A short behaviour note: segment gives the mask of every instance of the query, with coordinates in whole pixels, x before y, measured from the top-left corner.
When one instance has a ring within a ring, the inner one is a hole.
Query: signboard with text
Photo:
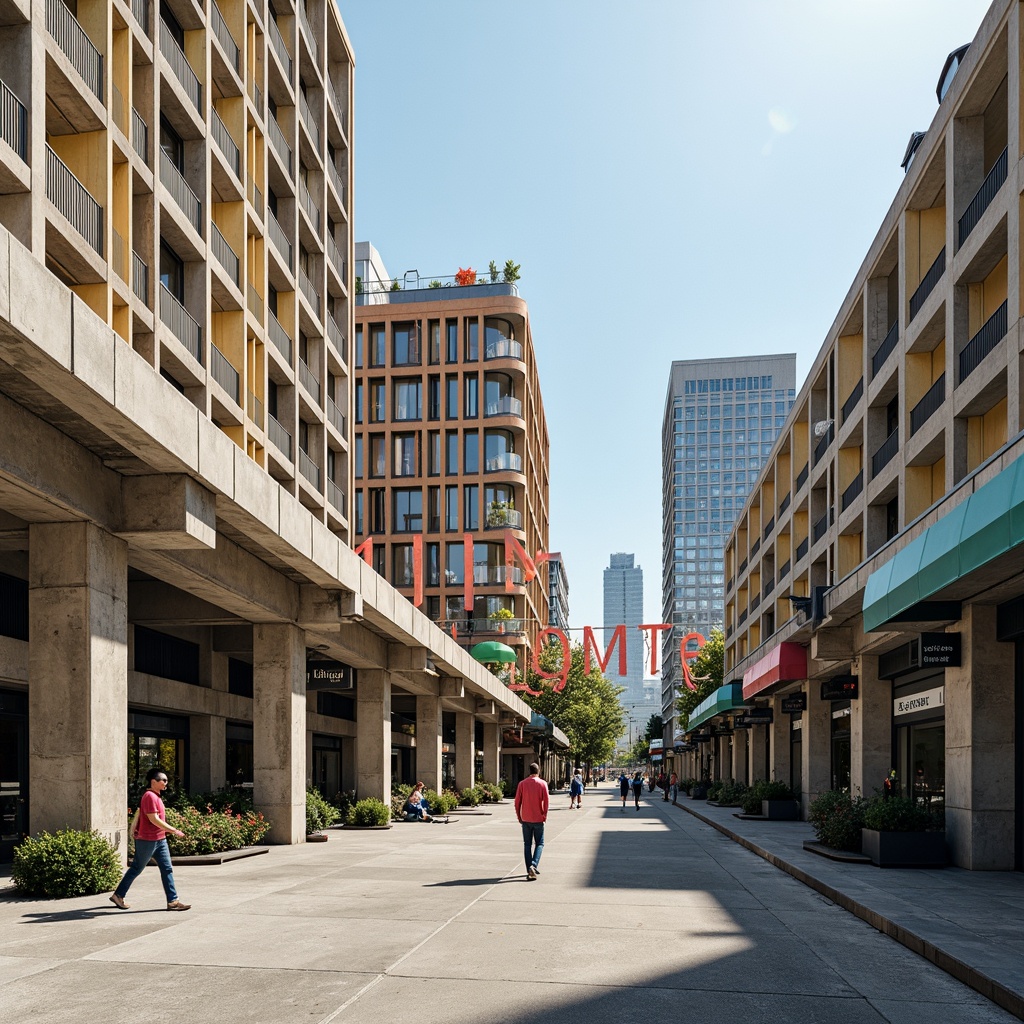
[[[920,662],[921,667],[959,667],[961,663],[961,633],[921,633]]]
[[[839,676],[832,679],[822,681],[820,697],[824,701],[854,700],[859,698],[859,681],[857,677],[851,676]]]
[[[781,701],[781,711],[786,714],[798,714],[804,712],[807,706],[807,697],[805,691],[800,693],[784,696]]]
[[[350,690],[354,688],[354,672],[351,666],[332,660],[319,660],[315,661],[307,661],[307,690]]]

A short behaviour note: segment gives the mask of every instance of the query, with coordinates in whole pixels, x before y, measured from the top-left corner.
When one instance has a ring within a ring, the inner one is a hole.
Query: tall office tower
[[[560,552],[551,552],[547,561],[549,612],[548,625],[566,631],[569,627],[569,585],[563,557]]]
[[[674,702],[682,681],[679,643],[688,632],[707,636],[724,622],[724,546],[735,518],[771,449],[795,398],[795,354],[673,361],[667,391],[662,434],[663,480],[663,621],[673,625],[662,637],[662,713],[667,744],[674,739]]]
[[[603,586],[603,616],[605,645],[611,642],[614,628],[620,624],[626,626],[627,676],[618,676],[618,646],[606,671],[607,676],[614,684],[627,687],[620,699],[626,707],[644,702],[643,680],[645,661],[644,635],[637,627],[643,623],[643,569],[634,564],[635,555],[625,553],[612,553],[609,558],[609,566],[604,569]]]
[[[372,536],[374,568],[407,596],[417,596],[414,536],[422,538],[422,610],[465,645],[498,638],[516,648],[531,648],[538,629],[549,624],[548,578],[543,566],[527,585],[522,567],[506,567],[505,531],[531,555],[548,549],[548,437],[527,306],[515,284],[482,278],[474,284],[406,276],[391,282],[374,247],[360,242],[356,308],[353,531],[357,542]],[[471,575],[472,607],[465,608],[466,575]]]

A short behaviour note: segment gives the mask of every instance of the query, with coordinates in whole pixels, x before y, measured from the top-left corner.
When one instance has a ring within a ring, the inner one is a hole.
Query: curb
[[[892,938],[1020,1019],[1024,1020],[1024,994],[1011,989],[937,946],[917,933],[887,918],[823,881],[736,833],[724,825],[683,804],[677,804],[680,808],[822,895],[884,934]]]

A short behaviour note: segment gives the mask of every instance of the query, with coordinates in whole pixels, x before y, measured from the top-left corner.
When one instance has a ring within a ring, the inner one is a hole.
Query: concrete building
[[[565,631],[569,630],[569,583],[564,561],[561,552],[551,552],[547,563],[548,581],[548,602],[549,608],[548,625]]]
[[[352,292],[351,181],[352,52],[335,5],[323,0],[165,0],[79,0],[72,4],[2,0],[0,7],[0,476],[0,857],[26,832],[67,827],[97,828],[125,849],[127,791],[157,761],[190,790],[249,783],[279,842],[303,841],[306,781],[388,799],[392,776],[411,765],[428,786],[441,783],[442,746],[453,736],[456,779],[469,784],[477,767],[494,780],[501,769],[501,734],[531,721],[531,710],[356,556],[349,543]]]
[[[952,863],[971,869],[1024,869],[1024,532],[1020,510],[1024,467],[1024,399],[1021,319],[1022,73],[1024,61],[1020,4],[995,0],[968,50],[951,54],[939,77],[939,108],[907,165],[907,174],[871,245],[728,541],[726,556],[726,685],[690,722],[706,736],[700,765],[741,778],[772,776],[794,783],[806,804],[831,786],[870,796],[893,768],[903,793],[943,816]],[[739,707],[759,709],[750,728],[734,728]]]
[[[462,285],[418,278],[414,271],[400,279],[377,280],[383,266],[372,247],[365,243],[366,264],[378,267],[356,298],[353,539],[360,544],[372,538],[372,561],[378,572],[411,599],[421,600],[424,613],[466,647],[497,638],[521,652],[517,671],[522,672],[538,629],[549,623],[548,580],[543,565],[530,581],[521,563],[506,565],[506,532],[531,556],[548,548],[548,436],[527,305],[513,284],[493,281]],[[471,608],[466,606],[467,584],[471,590]]]
[[[694,632],[705,637],[724,623],[724,545],[734,521],[790,409],[795,395],[795,354],[673,361],[664,410],[662,441],[663,483],[663,622],[673,626],[662,635],[660,712],[663,718],[665,747],[668,752],[681,737],[676,727],[674,702],[683,680],[679,649],[682,638]]]

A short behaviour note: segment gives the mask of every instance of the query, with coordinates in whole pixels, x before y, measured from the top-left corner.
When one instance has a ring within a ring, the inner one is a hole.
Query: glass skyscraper
[[[682,637],[692,632],[707,636],[724,622],[724,547],[735,519],[771,450],[795,398],[796,354],[676,361],[672,363],[663,423],[663,621],[673,625],[663,636],[662,665],[662,710],[667,744],[674,739],[674,700],[682,681],[679,646]]]

